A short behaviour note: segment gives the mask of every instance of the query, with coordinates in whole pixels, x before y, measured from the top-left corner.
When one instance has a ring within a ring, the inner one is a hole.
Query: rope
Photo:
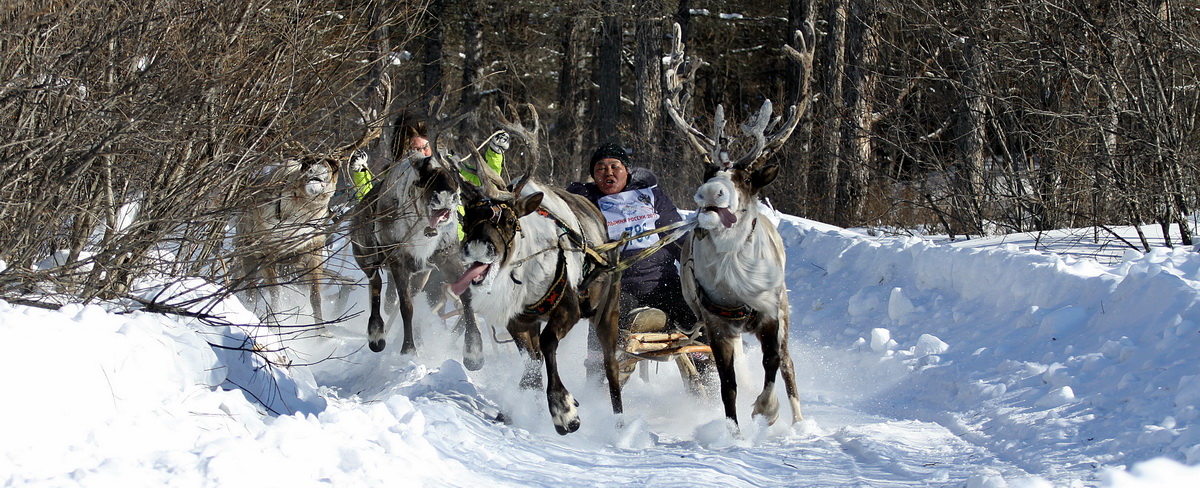
[[[658,234],[673,231],[665,237],[660,238],[658,242],[627,258],[620,261],[607,271],[622,271],[637,262],[647,257],[684,236],[688,232],[692,230],[698,223],[693,219],[680,220],[680,221],[631,236],[626,232],[620,239],[606,243],[593,249],[598,252],[605,252],[625,245],[629,242],[653,234]]]

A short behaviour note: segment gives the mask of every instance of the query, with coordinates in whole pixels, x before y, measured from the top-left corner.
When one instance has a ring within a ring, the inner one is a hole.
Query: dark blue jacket
[[[660,249],[644,259],[633,264],[623,272],[621,280],[622,293],[641,296],[665,286],[679,288],[680,281],[676,264],[679,258],[680,248],[677,241]],[[657,185],[657,177],[649,170],[642,168],[632,168],[624,191],[651,188],[654,201],[654,207],[659,215],[657,226],[661,227],[677,222],[682,219],[676,207],[670,199]],[[594,183],[582,183],[574,182],[567,186],[567,191],[584,196],[598,206],[598,200],[604,195]],[[622,260],[635,254],[641,250],[622,251]],[[666,235],[660,233],[660,238]]]

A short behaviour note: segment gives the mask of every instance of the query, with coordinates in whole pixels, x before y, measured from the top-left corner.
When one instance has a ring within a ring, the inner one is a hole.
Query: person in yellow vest
[[[426,124],[410,113],[401,113],[397,118],[395,123],[396,131],[393,140],[392,154],[394,158],[402,158],[410,152],[414,150],[427,157],[433,154],[428,138]],[[369,167],[367,153],[360,149],[352,154],[349,167],[352,182],[354,186],[356,200],[361,201],[372,188],[372,181],[374,177]]]
[[[397,136],[393,142],[408,141],[404,144],[394,143],[393,155],[400,157],[410,151],[418,151],[425,156],[432,156],[432,151],[423,122],[407,123],[398,119]],[[349,167],[357,201],[361,201],[371,189],[374,176],[369,167],[367,153],[360,149],[352,154]],[[507,132],[499,130],[490,137],[483,155],[486,164],[498,174],[503,171],[504,152],[510,147],[511,139]],[[460,176],[466,181],[478,186],[482,183],[477,168],[470,160],[461,160],[460,165]]]
[[[503,155],[510,146],[510,137],[508,133],[502,130],[498,130],[490,138],[484,151],[483,156],[486,164],[498,174],[501,174],[503,167]],[[476,186],[482,185],[477,166],[473,166],[471,160],[463,160],[460,164],[460,174],[464,180],[471,183]]]
[[[427,157],[432,156],[433,152],[429,142],[426,125],[411,114],[403,113],[397,117],[396,124],[397,129],[393,142],[393,157],[400,158],[413,150]],[[349,168],[354,189],[356,200],[361,201],[371,190],[374,176],[370,170],[368,162],[369,158],[366,152],[360,149],[352,153]],[[508,133],[503,130],[498,130],[489,139],[483,154],[485,164],[498,174],[502,174],[505,151],[510,147],[511,139]],[[466,181],[476,186],[480,185],[482,181],[478,173],[479,168],[467,158],[459,162],[460,176]],[[460,218],[458,229],[458,236],[460,240],[464,237]],[[458,210],[461,217],[465,209],[460,206]]]

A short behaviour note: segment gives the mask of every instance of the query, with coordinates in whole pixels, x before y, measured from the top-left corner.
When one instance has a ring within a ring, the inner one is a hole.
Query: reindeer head
[[[411,188],[413,200],[426,204],[428,217],[428,227],[424,230],[427,236],[436,235],[440,228],[447,228],[457,222],[455,218],[457,209],[461,206],[460,186],[462,186],[460,178],[457,173],[435,156],[426,157],[415,151],[409,153],[405,159],[415,172],[415,179]]]
[[[467,270],[459,280],[452,284],[452,291],[459,295],[470,286],[477,286],[483,289],[490,289],[494,282],[497,270],[510,263],[520,228],[520,218],[533,212],[540,206],[543,196],[540,192],[519,196],[526,179],[522,179],[512,192],[501,190],[490,181],[484,181],[481,188],[464,184],[465,212],[463,219],[464,238],[462,242],[462,260]]]
[[[757,195],[761,189],[774,180],[778,173],[779,165],[771,164],[754,169],[736,167],[722,168],[718,166],[711,166],[705,175],[705,181],[698,189],[693,197],[697,205],[697,224],[700,228],[712,230],[732,227],[744,214],[757,212]]]
[[[313,198],[325,195],[332,195],[337,183],[338,175],[336,168],[336,161],[329,158],[317,156],[305,156],[299,160],[302,183],[301,191],[308,197]]]

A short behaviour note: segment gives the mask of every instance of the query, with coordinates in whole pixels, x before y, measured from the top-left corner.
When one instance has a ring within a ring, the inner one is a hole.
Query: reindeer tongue
[[[460,295],[467,289],[471,282],[488,270],[490,264],[480,263],[476,263],[468,269],[466,271],[458,280],[451,284],[451,291],[456,295]]]
[[[737,217],[725,207],[721,207],[716,209],[716,211],[721,221],[725,228],[729,228],[737,222]]]
[[[435,228],[441,223],[445,221],[449,218],[451,210],[447,209],[444,209],[433,212],[430,216],[429,219],[429,228]]]

